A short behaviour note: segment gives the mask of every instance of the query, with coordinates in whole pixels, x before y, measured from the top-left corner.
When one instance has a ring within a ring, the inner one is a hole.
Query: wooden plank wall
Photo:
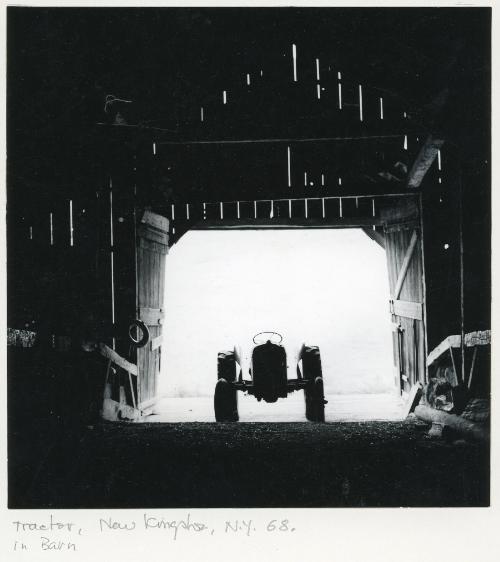
[[[404,384],[403,389],[408,392],[413,384],[418,381],[425,382],[425,336],[423,322],[416,319],[395,315],[395,321],[400,324],[402,330],[401,337],[401,370],[408,377],[408,381]],[[414,227],[392,227],[385,235],[390,291],[394,291],[414,230]],[[420,243],[419,239],[409,264],[399,297],[401,301],[423,303],[423,276]]]
[[[161,336],[165,317],[163,310],[165,273],[165,259],[168,245],[168,221],[164,219],[161,231],[151,225],[141,221],[138,230],[137,265],[138,287],[138,315],[148,327],[150,336],[149,344],[137,350],[137,361],[139,373],[138,403],[144,402],[155,397],[157,390],[157,377],[160,371],[161,347],[156,347],[153,350],[152,341]]]
[[[81,195],[70,199],[62,192],[58,198],[39,198],[39,209],[30,216],[20,215],[9,207],[9,293],[13,298],[9,300],[8,321],[14,326],[34,318],[44,333],[70,335],[83,320],[81,316],[84,309],[94,311],[99,308],[99,303],[102,298],[101,289],[103,285],[99,277],[104,268],[99,268],[99,249],[102,242],[102,221],[100,215],[100,203],[95,192],[92,196]],[[74,228],[71,233],[70,222]]]
[[[445,145],[440,152],[440,160],[436,159],[427,174],[422,185],[424,244],[426,279],[426,293],[428,324],[428,345],[431,350],[447,337],[461,332],[460,319],[460,261],[459,194],[457,170],[458,161],[453,155],[453,150]],[[464,217],[466,224],[469,217],[476,214],[475,205],[471,203],[465,210]],[[471,306],[477,300],[471,295]],[[468,331],[475,331],[475,327],[471,324]],[[473,191],[474,187],[468,186]]]

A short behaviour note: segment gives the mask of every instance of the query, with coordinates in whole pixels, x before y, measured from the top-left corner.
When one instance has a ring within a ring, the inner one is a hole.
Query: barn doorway
[[[402,402],[394,370],[392,322],[388,304],[390,294],[386,252],[360,229],[320,229],[228,231],[190,231],[171,249],[166,261],[164,310],[166,314],[158,392],[161,397],[147,421],[177,422],[182,421],[214,421],[213,402],[218,351],[241,347],[244,369],[247,375],[253,335],[263,330],[280,332],[288,356],[289,378],[296,376],[292,356],[302,343],[320,346],[327,401],[326,420],[398,419]],[[305,421],[303,391],[297,391],[274,403],[257,402],[255,398],[238,393],[240,421]]]

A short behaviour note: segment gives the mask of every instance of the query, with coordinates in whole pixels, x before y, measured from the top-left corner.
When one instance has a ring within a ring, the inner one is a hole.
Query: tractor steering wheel
[[[276,332],[269,331],[265,331],[257,334],[253,337],[254,344],[258,345],[266,343],[268,341],[277,345],[281,343],[283,339],[282,335]],[[265,336],[263,335],[269,336],[264,338],[258,336]],[[274,341],[278,339],[279,337],[279,341]]]

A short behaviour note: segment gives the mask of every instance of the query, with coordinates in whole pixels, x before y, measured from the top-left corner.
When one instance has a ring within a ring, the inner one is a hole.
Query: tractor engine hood
[[[254,347],[252,355],[252,367],[253,393],[258,400],[263,399],[267,402],[276,402],[278,398],[287,396],[287,366],[286,353],[283,346],[269,342]]]

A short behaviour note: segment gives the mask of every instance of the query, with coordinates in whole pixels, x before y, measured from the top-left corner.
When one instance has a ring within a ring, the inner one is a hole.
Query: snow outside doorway
[[[163,398],[147,421],[214,421],[213,396],[217,375],[217,352],[240,346],[243,352],[244,372],[247,378],[253,335],[264,330],[280,332],[288,356],[289,378],[296,378],[293,355],[303,342],[320,347],[327,404],[326,420],[398,419],[400,402],[395,394],[390,317],[388,309],[389,291],[385,251],[359,229],[245,231],[190,231],[170,250],[166,265],[165,319],[159,391]],[[238,393],[240,421],[305,421],[303,391],[298,391],[274,404],[258,403],[254,397]]]

